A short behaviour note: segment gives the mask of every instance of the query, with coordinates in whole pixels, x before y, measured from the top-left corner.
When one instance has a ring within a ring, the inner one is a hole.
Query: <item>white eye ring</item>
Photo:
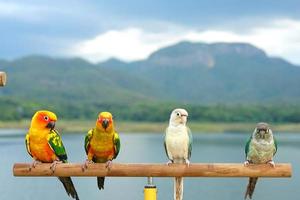
[[[175,114],[178,116],[180,116],[180,113],[178,112]]]
[[[44,116],[44,118],[47,122],[49,119],[49,117],[48,116]]]

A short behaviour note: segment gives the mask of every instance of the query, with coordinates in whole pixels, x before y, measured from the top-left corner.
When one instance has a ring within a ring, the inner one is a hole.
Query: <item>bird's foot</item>
[[[170,166],[170,164],[174,163],[170,160],[165,164],[169,166]]]
[[[247,159],[244,163],[244,166],[248,166],[250,163]]]
[[[266,163],[270,165],[274,168],[275,168],[275,164],[273,160],[271,160]]]
[[[57,164],[63,163],[61,162],[63,161],[56,160],[50,165],[51,172],[52,171],[54,174]]]
[[[33,170],[31,169],[34,168],[38,165],[36,164],[40,164],[41,162],[37,160],[34,160],[31,164],[29,168],[29,171]]]
[[[108,170],[110,170],[112,166],[112,160],[108,160],[106,163],[106,165],[105,165]]]
[[[93,164],[94,162],[91,160],[86,160],[82,166],[81,167],[83,172],[87,169],[89,164]]]
[[[185,161],[187,166],[189,167],[190,166],[190,162],[187,158]]]

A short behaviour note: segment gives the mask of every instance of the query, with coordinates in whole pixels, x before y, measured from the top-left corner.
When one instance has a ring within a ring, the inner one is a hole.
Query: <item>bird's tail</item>
[[[79,200],[79,199],[78,195],[74,186],[71,178],[69,177],[58,177],[58,178],[62,183],[68,195],[72,197],[74,199]]]
[[[100,190],[104,189],[104,185],[105,177],[97,177],[97,182],[99,190]]]
[[[174,182],[174,200],[182,200],[183,198],[183,178],[181,177],[175,177]]]
[[[244,199],[247,199],[248,196],[251,200],[252,198],[252,196],[254,192],[255,188],[258,178],[249,178],[249,180],[247,188]]]

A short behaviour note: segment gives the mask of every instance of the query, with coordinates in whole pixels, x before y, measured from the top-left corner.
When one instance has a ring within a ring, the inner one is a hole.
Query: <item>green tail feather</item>
[[[97,177],[97,182],[99,190],[100,190],[104,189],[104,185],[105,177]]]
[[[244,199],[245,198],[246,200],[248,196],[251,200],[254,192],[254,191],[258,178],[249,178],[249,181],[245,195]]]
[[[78,195],[74,186],[71,178],[69,177],[58,177],[58,178],[62,183],[68,195],[72,197],[74,199],[79,200],[79,199]]]

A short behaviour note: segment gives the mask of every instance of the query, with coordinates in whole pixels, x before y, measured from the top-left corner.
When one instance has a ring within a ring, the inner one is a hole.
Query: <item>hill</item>
[[[161,99],[179,101],[190,103],[196,103],[212,104],[219,103],[223,104],[242,103],[294,103],[300,101],[300,67],[293,65],[282,59],[269,57],[261,50],[249,44],[237,43],[219,43],[211,44],[180,42],[182,43],[162,49],[154,53],[146,60],[120,65],[108,65],[102,64],[108,68],[116,68],[121,69],[134,76],[142,77],[159,89],[157,93],[151,95]]]
[[[173,106],[186,105],[228,105],[232,107],[236,105],[269,105],[298,104],[300,97],[300,67],[293,65],[282,59],[269,57],[261,50],[249,44],[241,43],[217,43],[211,44],[182,42],[175,45],[158,50],[144,60],[128,63],[115,59],[96,64],[92,64],[80,58],[53,58],[45,56],[30,56],[10,61],[0,60],[0,70],[6,71],[8,75],[8,85],[0,90],[0,108],[11,116],[28,117],[34,109],[45,108],[56,110],[59,114],[73,118],[83,118],[95,116],[97,111],[103,109],[108,110],[112,109],[123,116],[128,117],[136,114],[137,108],[140,112],[134,119],[145,119],[145,114],[150,115],[153,108],[158,114],[162,106],[169,109]]]

